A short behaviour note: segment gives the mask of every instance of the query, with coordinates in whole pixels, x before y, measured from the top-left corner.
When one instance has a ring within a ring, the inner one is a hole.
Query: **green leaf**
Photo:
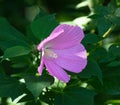
[[[3,18],[0,18],[0,46],[2,50],[6,50],[5,49],[13,46],[20,45],[24,46],[29,47],[28,42],[27,44],[26,39],[24,35],[18,31],[7,22],[8,21]]]
[[[109,19],[113,24],[118,25],[120,26],[120,17],[119,17],[112,15],[108,17],[110,18]]]
[[[13,46],[15,47],[11,47],[6,50],[5,51],[3,57],[3,59],[7,58],[11,58],[20,56],[29,54],[30,53],[30,49],[26,47],[22,46]]]
[[[25,78],[25,82],[28,89],[33,95],[36,100],[39,95],[40,95],[44,88],[48,87],[46,86],[51,86],[49,85],[53,82],[53,78],[51,76],[47,75],[47,77],[43,76],[36,76],[31,75],[23,77]]]
[[[66,88],[65,92],[64,90],[63,93],[57,95],[55,99],[55,104],[53,105],[94,105],[94,97],[95,93],[94,92],[83,88],[77,87],[74,87],[70,88]]]
[[[92,76],[97,76],[100,82],[103,84],[102,77],[102,73],[100,68],[96,61],[90,60],[88,60],[88,63],[86,68],[84,68],[86,69],[82,71],[79,75],[80,78],[90,78]]]
[[[116,9],[115,14],[116,17],[120,17],[120,7]]]
[[[104,17],[100,18],[98,20],[98,24],[97,28],[98,26],[99,35],[102,36],[103,36],[105,32],[107,32],[109,28],[110,28],[112,24],[109,20],[104,18]]]
[[[118,9],[115,8],[115,11],[114,14],[112,14],[108,17],[111,22],[116,25],[119,25],[120,27],[120,8],[116,8]]]
[[[120,66],[120,61],[114,60],[116,61],[113,61],[106,65],[109,67],[113,67]]]
[[[45,103],[47,103],[47,105],[53,105],[55,104],[53,104],[54,102],[54,101],[56,94],[52,89],[50,91],[50,89],[46,91],[43,92],[45,93],[40,95],[40,100]],[[55,91],[54,87],[53,88]]]
[[[110,53],[107,53],[106,56],[102,57],[102,60],[101,58],[100,63],[107,63],[111,62],[117,58]]]
[[[99,15],[98,19],[100,16],[100,18],[106,16],[104,15],[108,15],[110,11],[109,11],[107,7],[98,5],[95,5],[94,10],[95,14]]]
[[[11,58],[11,66],[13,69],[20,69],[20,68],[25,70],[26,67],[28,69],[30,66],[31,58],[29,56],[30,54],[27,55],[23,55],[21,58],[21,56],[13,58],[12,60]],[[20,70],[16,70],[18,71]],[[32,69],[32,68],[31,67],[31,69]]]
[[[92,44],[97,43],[101,40],[103,39],[103,38],[94,34],[86,34],[85,37],[82,42],[84,44]]]
[[[109,47],[109,52],[116,57],[120,57],[120,45],[118,44],[114,44]]]
[[[110,67],[109,66],[108,70],[104,71],[103,74],[103,78],[106,78],[111,79],[116,78],[120,79],[120,67],[119,66],[117,67],[112,67],[114,68]],[[118,82],[117,80],[116,82]]]
[[[40,40],[46,38],[49,34],[50,36],[50,34],[54,28],[58,25],[56,21],[55,22],[55,18],[54,15],[45,15],[47,16],[43,16],[36,19],[31,23],[31,29],[35,37],[39,39]]]
[[[108,10],[110,9],[104,6],[102,6],[96,5],[94,9],[96,9],[94,11],[95,15],[91,16],[96,19],[97,23],[97,25],[98,31],[100,36],[103,36],[104,33],[108,31],[108,30],[111,26],[112,24],[110,20],[109,21],[109,17],[111,14],[111,10]]]
[[[112,77],[111,78],[113,79],[108,79],[104,80],[104,86],[102,88],[104,93],[106,93],[110,95],[120,95],[120,91],[119,86],[120,88],[120,83],[118,81],[120,78],[116,78],[116,79]],[[119,73],[120,73],[120,72],[119,71]],[[114,84],[114,85],[113,86],[113,84]]]
[[[41,17],[47,16],[48,15],[47,11],[46,11],[41,8],[40,9],[39,15],[38,13],[37,16],[36,15],[35,20],[40,18]]]
[[[111,95],[120,95],[120,81],[119,83],[120,77],[120,66],[115,66],[117,67],[109,67],[107,70],[103,71],[103,78],[104,84],[102,88],[104,94],[105,93]]]
[[[120,105],[120,100],[118,99],[119,100],[115,99],[110,99],[112,100],[107,100],[106,105]]]
[[[5,75],[0,74],[0,97],[11,97],[12,99],[13,100],[24,93],[25,89],[25,85],[23,84],[22,84],[14,78],[9,77]]]
[[[3,69],[2,65],[0,65],[0,74],[5,74],[4,71],[4,67]]]

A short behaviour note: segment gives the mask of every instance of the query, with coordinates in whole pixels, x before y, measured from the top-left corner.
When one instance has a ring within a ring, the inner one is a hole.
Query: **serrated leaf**
[[[35,37],[39,39],[40,40],[46,38],[49,34],[50,36],[50,34],[52,31],[58,24],[55,20],[55,19],[54,15],[46,15],[38,18],[37,16],[37,20],[36,18],[31,24],[31,29]]]
[[[29,47],[28,42],[27,44],[26,39],[24,35],[18,31],[8,23],[6,19],[2,18],[0,18],[0,48],[1,46],[2,50],[6,50],[5,49],[13,46],[20,45],[24,46]]]
[[[11,97],[12,99],[13,100],[24,93],[25,87],[25,86],[26,85],[22,84],[14,78],[9,77],[5,75],[0,74],[0,97]]]
[[[95,92],[88,90],[84,88],[77,87],[74,87],[70,88],[66,88],[65,92],[64,90],[63,93],[57,95],[55,99],[55,104],[53,105],[94,105],[94,98]]]
[[[44,88],[48,87],[46,86],[51,86],[49,85],[53,82],[53,78],[50,76],[44,77],[46,76],[36,76],[30,75],[32,76],[27,76],[23,77],[25,78],[25,83],[28,89],[33,95],[36,100],[39,95],[40,95]]]
[[[15,47],[11,47],[6,50],[5,51],[3,57],[3,59],[7,58],[11,58],[20,56],[29,54],[31,50],[29,48],[22,46],[13,46]]]
[[[96,61],[92,60],[88,60],[88,63],[86,68],[84,68],[86,69],[82,71],[79,75],[80,78],[90,78],[92,76],[97,76],[100,82],[103,84],[102,75],[101,69],[100,68]]]

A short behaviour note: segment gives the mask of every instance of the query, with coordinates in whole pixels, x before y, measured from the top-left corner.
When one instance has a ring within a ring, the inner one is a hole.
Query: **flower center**
[[[45,48],[44,50],[44,54],[45,56],[50,58],[54,58],[54,59],[58,57],[56,53],[51,50],[52,49]]]

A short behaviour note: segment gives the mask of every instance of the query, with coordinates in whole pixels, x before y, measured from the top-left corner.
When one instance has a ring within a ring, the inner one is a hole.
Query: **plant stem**
[[[103,38],[106,38],[113,30],[116,26],[117,25],[113,25],[103,34]]]

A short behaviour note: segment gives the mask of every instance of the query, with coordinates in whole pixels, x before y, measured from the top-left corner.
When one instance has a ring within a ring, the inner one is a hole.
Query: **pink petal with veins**
[[[87,63],[87,58],[86,51],[82,44],[80,44],[74,47],[62,50],[53,50],[58,56],[58,58],[54,59],[54,62],[58,65],[66,70],[77,73],[81,72],[85,67]]]
[[[46,59],[44,59],[45,65],[49,73],[53,76],[54,76],[60,80],[65,81],[63,82],[67,82],[71,79],[70,78],[66,72],[59,66],[50,60]]]
[[[42,57],[40,66],[38,67],[38,71],[41,75],[44,64],[45,65],[49,73],[53,76],[54,76],[60,80],[65,81],[63,82],[67,82],[71,79],[70,78],[66,72],[65,70],[66,70],[77,73],[81,72],[85,67],[87,64],[87,56],[86,51],[83,45],[81,44],[80,43],[84,36],[84,34],[81,28],[77,26],[72,26],[64,24],[57,26],[50,35],[50,36],[43,40],[37,47],[38,51],[42,51]]]
[[[63,49],[72,47],[76,45],[80,44],[80,42],[83,38],[84,36],[83,32],[81,28],[77,26],[73,26],[62,24],[64,25],[59,25],[58,27],[54,29],[50,36],[51,37],[53,37],[55,33],[59,32],[57,33],[59,33],[60,30],[64,30],[64,32],[62,32],[51,40],[50,40],[45,44],[50,45],[50,48],[57,49]]]

